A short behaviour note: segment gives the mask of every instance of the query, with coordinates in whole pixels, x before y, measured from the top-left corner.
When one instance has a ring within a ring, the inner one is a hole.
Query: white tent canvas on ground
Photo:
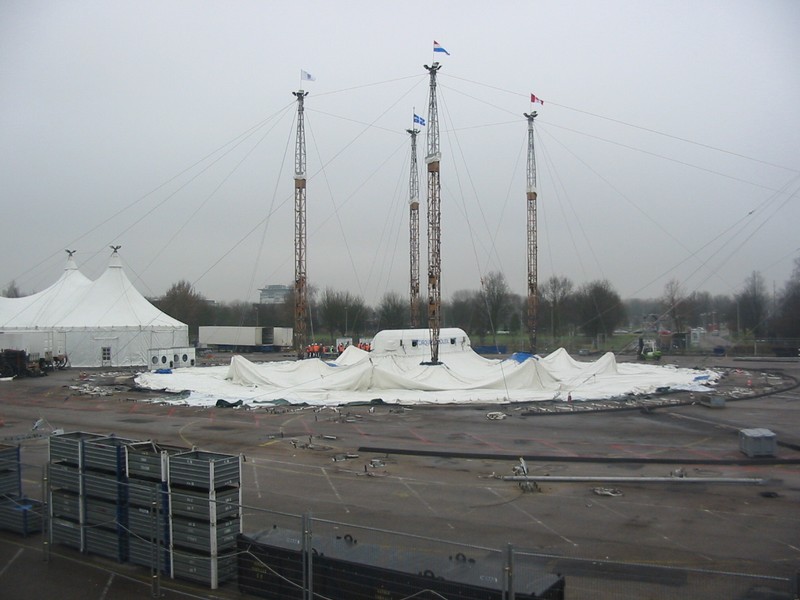
[[[116,367],[152,365],[153,351],[175,350],[181,358],[185,355],[189,364],[194,358],[194,349],[189,347],[187,325],[167,315],[155,307],[135,288],[126,275],[116,249],[110,259],[107,269],[93,282],[80,272],[72,256],[68,258],[64,272],[55,283],[41,292],[21,298],[0,298],[0,347],[25,350],[29,353],[44,356],[48,353],[67,356],[71,367],[111,366]]]
[[[441,329],[439,344],[440,365],[423,364],[430,359],[430,337],[427,329],[382,331],[375,335],[370,353],[350,345],[336,360],[313,359],[257,363],[235,355],[228,366],[183,368],[167,373],[143,373],[136,377],[137,384],[148,389],[187,393],[175,401],[196,405],[214,405],[218,399],[254,405],[284,403],[330,406],[379,400],[386,403],[409,405],[420,404],[506,403],[572,399],[576,401],[617,397],[629,394],[648,394],[665,387],[677,390],[708,391],[720,374],[713,371],[647,364],[617,363],[613,353],[608,353],[591,362],[577,362],[562,348],[544,358],[521,353],[505,359],[489,359],[475,353],[465,332],[456,328]]]

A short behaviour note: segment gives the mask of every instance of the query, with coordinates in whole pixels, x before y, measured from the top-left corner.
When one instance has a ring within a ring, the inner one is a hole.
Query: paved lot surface
[[[392,530],[468,544],[474,554],[486,548],[504,549],[507,545],[542,556],[550,570],[566,573],[568,598],[635,597],[687,597],[686,586],[709,580],[706,598],[781,598],[800,566],[800,390],[787,385],[800,374],[799,362],[680,359],[684,366],[722,366],[730,369],[720,391],[737,394],[766,393],[758,397],[728,400],[724,408],[710,409],[687,395],[673,397],[687,403],[616,411],[570,412],[548,414],[517,405],[499,408],[509,416],[497,421],[485,417],[499,407],[425,407],[403,410],[388,406],[315,410],[286,408],[249,410],[171,406],[146,401],[157,395],[120,388],[109,396],[87,395],[72,386],[112,382],[120,374],[101,371],[62,371],[43,378],[0,383],[0,442],[21,444],[25,493],[41,499],[41,469],[48,457],[47,427],[118,435],[227,453],[243,453],[244,531],[255,532],[275,525],[299,528],[295,515],[311,511],[321,532],[349,532],[367,542],[401,544],[405,541],[364,527]],[[0,598],[150,598],[153,582],[147,569],[81,554],[59,545],[46,552],[40,536],[25,538],[0,531]],[[730,483],[545,481],[532,493],[496,476],[510,475],[520,456],[526,456],[530,475],[581,477],[661,477],[680,473],[689,478],[761,478],[762,485]],[[757,427],[773,430],[778,441],[776,458],[748,458],[739,451],[738,430]],[[158,587],[161,597],[242,598],[232,583],[213,591],[181,581],[161,580]],[[673,596],[648,589],[648,567],[674,569]],[[633,571],[619,568],[618,563],[638,563],[639,592],[630,592]],[[596,487],[615,488],[622,495],[598,496]],[[737,573],[742,575],[714,580],[714,573]],[[37,433],[30,430],[38,419],[44,419]],[[778,369],[784,378],[767,375]]]

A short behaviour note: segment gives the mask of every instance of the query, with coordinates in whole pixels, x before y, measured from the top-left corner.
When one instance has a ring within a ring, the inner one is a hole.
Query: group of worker
[[[341,342],[335,346],[333,345],[327,346],[314,342],[306,346],[305,356],[309,358],[319,358],[323,356],[337,355],[341,355],[347,347],[351,345],[349,342],[345,343]],[[360,349],[369,352],[371,349],[371,343],[367,342],[359,342],[355,345]]]
[[[314,342],[306,346],[306,350],[305,355],[310,358],[318,358],[325,354],[329,354],[329,348],[322,345],[316,342]]]

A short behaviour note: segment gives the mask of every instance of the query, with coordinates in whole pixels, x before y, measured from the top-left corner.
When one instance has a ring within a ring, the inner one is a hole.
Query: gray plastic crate
[[[19,446],[0,444],[0,496],[17,497],[22,497],[20,454],[20,450]]]
[[[126,476],[126,457],[125,446],[136,441],[111,435],[104,437],[84,441],[84,469],[102,471],[115,474],[120,477]]]
[[[83,503],[82,498],[79,494],[65,490],[52,490],[50,497],[50,516],[57,518],[65,518],[79,523],[82,519]]]
[[[228,555],[213,557],[195,554],[182,551],[172,551],[172,565],[173,577],[198,582],[208,586],[212,589],[217,589],[219,585],[236,577],[237,561],[235,552]]]
[[[0,529],[13,532],[25,536],[42,531],[42,505],[40,501],[22,497],[10,499],[0,500]]]
[[[240,496],[240,488],[225,488],[218,490],[207,491],[195,490],[186,490],[177,488],[171,490],[171,513],[176,515],[209,521],[218,521],[237,516],[239,512]]]
[[[87,496],[85,499],[85,515],[84,524],[115,530],[120,526],[125,526],[127,522],[127,511],[125,507],[113,502]]]
[[[170,576],[170,553],[168,547],[160,546],[160,556],[157,558],[153,551],[154,545],[150,540],[131,535],[129,539],[128,550],[128,562],[138,565],[154,568],[156,561],[160,562],[160,572]]]
[[[21,476],[20,453],[20,447],[4,444],[0,444],[0,495],[21,496]]]
[[[166,483],[162,482],[148,481],[130,478],[127,483],[127,493],[128,503],[132,506],[139,506],[148,507],[152,504],[154,500],[160,504],[162,509],[167,511],[169,506]]]
[[[62,489],[71,491],[75,493],[81,493],[83,489],[83,477],[78,467],[62,463],[53,462],[49,464],[48,472],[49,474],[49,484],[52,489]]]
[[[765,456],[770,457],[775,456],[777,447],[775,434],[770,429],[758,428],[744,429],[739,431],[739,444],[741,452],[750,457],[754,457]]]
[[[0,443],[0,469],[13,468],[18,468],[20,453],[18,445],[13,445]]]
[[[120,562],[126,562],[128,553],[128,543],[127,536],[121,535],[118,532],[96,527],[85,526],[85,552],[99,555],[114,559]]]
[[[83,452],[85,441],[106,437],[102,434],[82,432],[68,432],[62,434],[54,435],[49,438],[49,458],[50,462],[60,462],[78,467],[83,467]]]
[[[173,547],[186,549],[188,548],[211,554],[216,551],[235,547],[237,536],[241,531],[241,523],[239,518],[230,519],[217,524],[213,524],[206,521],[192,520],[173,516],[171,523],[171,536]]]
[[[135,507],[131,506],[128,510],[128,529],[131,535],[140,537],[147,540],[152,540],[153,536],[157,535],[160,541],[166,543],[169,541],[169,515],[162,512],[154,514],[148,507]]]
[[[191,451],[184,453],[176,454],[169,457],[169,477],[170,485],[209,490],[240,485],[241,478],[241,455],[230,455],[199,451]]]
[[[126,446],[127,473],[130,478],[138,478],[159,481],[168,481],[168,459],[169,455],[191,452],[191,448],[159,444],[151,441],[144,441],[130,444]]]
[[[125,503],[127,496],[127,483],[119,480],[116,474],[97,471],[90,472],[86,471],[83,476],[83,491],[86,495],[104,499],[120,503]]]
[[[79,523],[66,519],[51,519],[50,536],[51,542],[55,544],[60,544],[74,548],[83,551],[84,547],[83,542],[83,528]]]
[[[21,474],[18,468],[17,470],[0,470],[0,496],[18,497],[22,495],[21,490]]]

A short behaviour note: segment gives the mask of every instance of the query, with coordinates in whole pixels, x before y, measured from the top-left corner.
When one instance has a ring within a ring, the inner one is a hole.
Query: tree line
[[[700,291],[686,291],[678,280],[669,280],[659,298],[623,300],[608,280],[596,280],[578,286],[566,276],[552,275],[538,286],[537,337],[556,343],[568,336],[582,336],[593,339],[599,336],[611,336],[620,329],[632,332],[655,326],[681,333],[691,328],[725,329],[737,336],[800,339],[800,261],[798,257],[790,278],[779,292],[770,293],[760,272],[752,272],[745,280],[739,292],[731,295],[715,295]],[[356,293],[328,288],[321,291],[311,286],[309,290],[309,318],[306,330],[320,343],[333,343],[337,336],[370,337],[382,329],[401,329],[410,327],[410,301],[396,292],[387,292],[376,306],[370,306]],[[503,273],[491,272],[482,278],[479,290],[458,290],[441,307],[442,327],[459,327],[480,343],[497,343],[498,332],[516,335],[527,333],[527,298],[511,292]],[[190,339],[196,342],[199,325],[258,326],[294,327],[294,300],[291,293],[279,305],[242,302],[216,303],[205,298],[188,282],[182,280],[172,285],[163,297],[151,300],[159,309],[189,325]],[[424,298],[416,322],[427,328]]]

